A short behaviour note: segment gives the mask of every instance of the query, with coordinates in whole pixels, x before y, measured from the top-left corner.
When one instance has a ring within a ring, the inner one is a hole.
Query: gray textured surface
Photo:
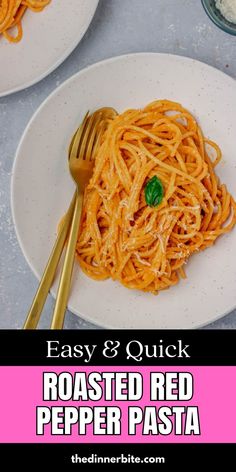
[[[53,73],[41,82],[26,90],[0,100],[0,246],[1,250],[0,265],[0,299],[1,309],[0,328],[21,328],[26,313],[36,289],[37,282],[26,263],[17,242],[11,218],[10,203],[10,187],[11,171],[15,152],[22,133],[31,116],[42,102],[56,87],[73,74],[90,64],[109,57],[126,53],[145,51],[166,52],[192,57],[212,65],[226,72],[236,79],[236,38],[228,35],[215,27],[210,21],[203,10],[200,0],[100,0],[95,16],[83,40],[67,60]],[[68,312],[66,319],[65,327],[75,329],[93,328],[93,325],[87,323]],[[215,323],[208,326],[208,328],[236,328],[236,310],[234,312]],[[54,301],[49,297],[40,327],[44,328],[48,327]]]

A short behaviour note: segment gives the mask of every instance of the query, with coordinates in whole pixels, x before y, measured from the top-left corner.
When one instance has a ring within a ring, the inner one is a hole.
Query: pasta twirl
[[[236,204],[225,185],[221,184],[214,170],[221,158],[221,151],[215,143],[205,138],[198,124],[192,115],[179,104],[166,100],[154,101],[142,110],[129,110],[116,117],[109,125],[97,154],[93,175],[86,191],[81,225],[77,245],[77,257],[81,267],[86,274],[96,280],[102,280],[110,277],[131,289],[136,289],[156,293],[177,283],[180,277],[185,277],[184,265],[192,254],[211,246],[219,236],[231,230],[236,222]],[[156,175],[164,189],[164,195],[161,203],[155,207],[148,206],[145,199],[145,184]]]
[[[35,12],[40,12],[49,4],[51,0],[0,0],[0,36],[1,34],[10,42],[19,42],[21,39],[23,34],[21,21],[24,14],[27,9],[28,8]],[[15,36],[12,32],[15,28],[17,32],[16,32]]]

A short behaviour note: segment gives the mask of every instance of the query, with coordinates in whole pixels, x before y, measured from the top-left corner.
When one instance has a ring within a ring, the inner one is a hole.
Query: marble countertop
[[[1,307],[0,328],[21,328],[37,286],[37,281],[27,265],[17,242],[11,217],[10,202],[10,179],[15,152],[24,128],[37,108],[51,92],[69,77],[88,65],[106,58],[127,53],[140,52],[164,52],[187,56],[203,61],[220,69],[236,79],[236,37],[228,35],[216,27],[206,15],[199,0],[100,0],[95,16],[86,34],[78,46],[65,62],[46,78],[34,86],[10,96],[0,99],[0,253],[0,301]],[[65,328],[79,329],[94,328],[94,326],[68,312],[66,317]],[[227,316],[207,327],[212,329],[223,328],[227,329],[236,328],[236,310]],[[40,326],[47,329],[53,306],[53,300],[49,295]]]

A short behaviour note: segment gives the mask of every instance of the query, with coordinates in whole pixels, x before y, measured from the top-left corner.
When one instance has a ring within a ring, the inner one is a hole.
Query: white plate
[[[23,39],[17,44],[10,43],[5,39],[1,37],[0,44],[0,62],[1,66],[0,79],[0,97],[23,89],[36,83],[50,73],[65,60],[77,45],[82,38],[88,27],[94,15],[99,0],[52,0],[51,4],[38,14],[28,10],[25,14],[22,21],[23,29]]]
[[[202,126],[205,134],[220,144],[224,154],[224,158],[217,171],[222,180],[235,195],[236,178],[235,141],[236,106],[236,90],[235,81],[221,72],[209,66],[191,59],[171,55],[142,53],[115,58],[94,65],[84,70],[67,81],[48,98],[33,117],[24,134],[18,149],[14,167],[12,185],[12,209],[17,235],[25,257],[36,276],[40,277],[54,241],[58,222],[68,206],[73,190],[73,185],[67,169],[67,148],[71,137],[86,111],[95,109],[102,106],[111,106],[121,111],[129,107],[141,107],[156,98],[166,98],[180,102],[195,114]],[[186,268],[188,278],[169,290],[161,292],[158,296],[129,290],[112,281],[97,282],[87,278],[76,265],[69,305],[69,309],[85,319],[106,327],[119,328],[188,328],[202,326],[231,311],[236,305],[236,229],[229,234],[219,239],[213,247],[192,257]],[[55,285],[52,292],[55,297]]]

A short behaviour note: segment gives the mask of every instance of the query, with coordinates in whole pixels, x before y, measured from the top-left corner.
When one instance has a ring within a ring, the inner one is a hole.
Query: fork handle
[[[75,205],[76,197],[76,192],[75,192],[68,210],[65,216],[62,224],[59,229],[57,238],[54,245],[50,256],[43,274],[42,278],[28,314],[24,324],[23,329],[36,329],[40,318],[41,313],[43,308],[49,291],[51,287],[58,264],[62,253],[73,215]]]
[[[62,270],[58,288],[56,301],[51,325],[51,329],[62,329],[64,324],[65,313],[67,306],[71,282],[72,273],[73,269],[75,252],[78,235],[79,228],[82,209],[83,197],[83,193],[77,189],[76,194],[76,198],[73,217],[68,243],[66,250],[65,258],[64,263]]]

